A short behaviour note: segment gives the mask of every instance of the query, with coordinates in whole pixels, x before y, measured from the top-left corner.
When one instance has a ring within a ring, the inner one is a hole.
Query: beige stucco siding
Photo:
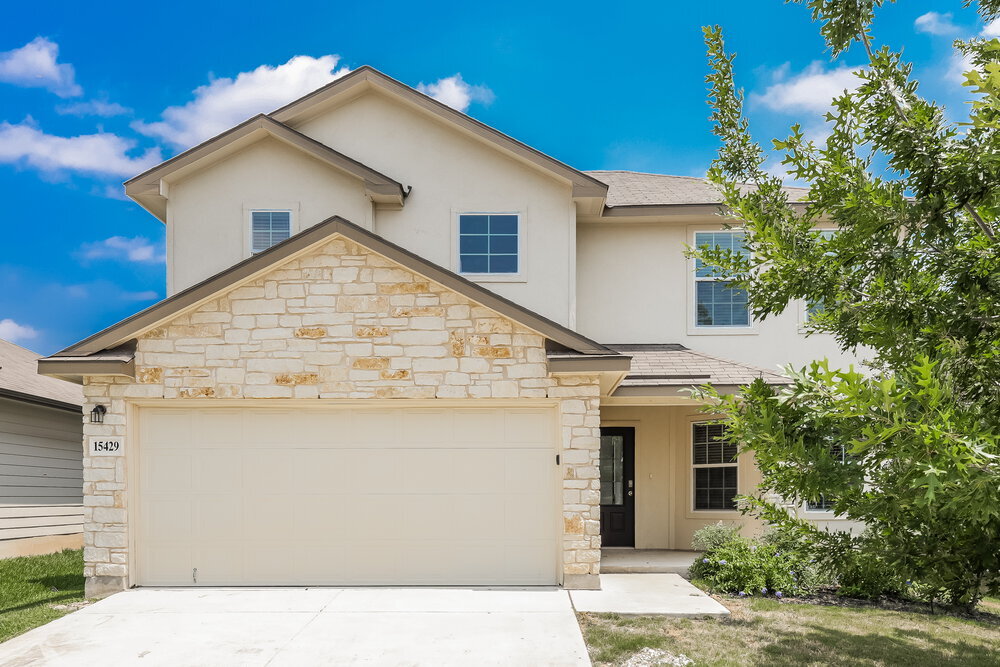
[[[57,544],[72,544],[73,540],[46,539],[52,536],[79,535],[82,531],[83,515],[81,489],[82,479],[81,414],[3,398],[0,402],[0,556],[45,552]]]
[[[441,119],[394,100],[382,92],[371,91],[294,128],[413,188],[400,211],[376,210],[374,232],[439,265],[456,271],[457,228],[456,215],[462,212],[514,212],[522,214],[525,270],[523,277],[516,281],[489,282],[490,289],[562,324],[572,326],[574,312],[575,208],[569,183],[502,154],[497,149],[467,135]]]
[[[365,194],[361,181],[275,139],[265,138],[215,164],[169,186],[170,195],[167,224],[168,259],[167,264],[168,295],[175,293],[225,269],[249,256],[249,211],[253,209],[287,209],[292,211],[292,234],[303,230],[336,214],[364,228],[371,228],[372,204]]]
[[[698,351],[770,369],[789,364],[802,366],[815,359],[829,358],[833,364],[844,366],[857,361],[853,356],[840,352],[830,335],[805,336],[801,328],[803,312],[802,304],[792,304],[783,314],[754,324],[750,332],[735,332],[726,328],[696,329],[693,325],[694,300],[693,269],[684,252],[696,229],[721,229],[722,217],[707,217],[699,224],[658,222],[646,224],[598,223],[580,224],[578,230],[577,286],[578,331],[604,343],[679,343]]]

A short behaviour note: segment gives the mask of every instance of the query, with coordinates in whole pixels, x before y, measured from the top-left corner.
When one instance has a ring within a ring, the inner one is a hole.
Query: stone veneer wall
[[[126,402],[130,399],[385,399],[552,398],[560,400],[564,505],[564,586],[597,588],[600,558],[599,491],[599,389],[597,376],[549,376],[543,337],[350,241],[338,237],[311,252],[280,265],[260,279],[249,282],[140,337],[136,354],[136,378],[90,377],[85,381],[86,413],[99,403],[108,408],[103,425],[85,423],[84,435],[126,436]],[[84,556],[88,595],[97,596],[123,589],[128,583],[129,556],[126,457],[89,457],[84,457]],[[126,440],[126,455],[135,443]]]

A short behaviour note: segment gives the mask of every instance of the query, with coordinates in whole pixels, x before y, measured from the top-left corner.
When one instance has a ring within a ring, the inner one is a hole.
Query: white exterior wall
[[[578,266],[578,331],[603,343],[679,343],[694,350],[770,369],[787,364],[802,366],[812,360],[828,357],[834,365],[846,366],[857,361],[854,357],[840,352],[831,335],[806,336],[802,331],[804,308],[796,303],[779,316],[753,324],[749,331],[728,330],[724,327],[695,329],[694,324],[694,294],[693,265],[684,255],[686,246],[692,244],[694,230],[721,229],[721,219],[706,217],[703,223],[589,223],[579,225],[577,234]]]
[[[519,280],[479,281],[490,289],[563,325],[573,326],[575,261],[574,238],[576,211],[569,184],[507,156],[428,113],[393,100],[385,94],[372,91],[294,128],[412,188],[401,211],[376,210],[374,232],[437,264],[457,271],[457,214],[463,212],[516,212],[521,214],[525,275]]]
[[[364,228],[371,228],[372,204],[365,194],[361,181],[274,139],[266,138],[223,160],[170,185],[167,226],[167,290],[169,296],[226,269],[249,256],[249,211],[253,209],[290,209],[292,213],[292,235],[337,214]]]

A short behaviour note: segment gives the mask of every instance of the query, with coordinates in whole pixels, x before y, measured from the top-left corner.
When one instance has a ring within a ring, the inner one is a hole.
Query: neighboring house
[[[256,117],[126,182],[126,193],[166,225],[168,299],[38,363],[40,372],[84,383],[85,412],[104,406],[103,423],[85,423],[88,594],[102,594],[133,585],[423,584],[560,584],[569,588],[598,587],[602,545],[688,550],[694,529],[719,520],[743,521],[732,500],[737,492],[751,492],[758,478],[750,456],[740,456],[685,389],[709,381],[731,390],[758,377],[780,385],[779,365],[828,355],[842,361],[831,339],[802,333],[802,311],[755,323],[746,310],[745,295],[706,275],[683,256],[687,244],[739,244],[739,233],[723,229],[718,193],[700,179],[619,172],[580,172],[366,66],[270,114]]]
[[[83,542],[82,469],[83,454],[81,449],[83,392],[78,385],[36,374],[39,355],[12,343],[0,339],[0,558],[53,552],[66,548],[80,548]]]

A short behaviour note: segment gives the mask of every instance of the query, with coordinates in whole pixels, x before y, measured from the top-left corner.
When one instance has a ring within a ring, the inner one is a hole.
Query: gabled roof
[[[380,237],[338,216],[334,216],[293,236],[288,239],[150,307],[94,335],[39,362],[40,371],[53,375],[79,375],[108,373],[108,363],[116,363],[124,369],[126,343],[148,330],[161,325],[242,283],[263,275],[280,263],[307,252],[338,235],[356,243],[515,321],[557,343],[581,354],[616,355],[612,350]],[[88,374],[84,368],[89,361],[101,369]]]
[[[37,371],[37,362],[41,356],[16,344],[0,339],[0,396],[17,400],[78,411],[84,402],[82,390],[79,386],[55,378],[39,375]]]
[[[602,170],[585,172],[609,185],[604,215],[644,215],[643,211],[653,211],[675,207],[707,207],[716,209],[723,203],[722,194],[712,182],[705,178],[625,171]],[[791,203],[803,203],[809,192],[809,188],[784,186],[783,190]],[[745,192],[752,191],[756,186],[745,184],[740,187]]]
[[[616,391],[614,396],[635,396],[653,394],[676,393],[680,389],[708,384],[730,392],[759,378],[772,385],[784,385],[790,382],[788,378],[776,372],[692,350],[680,344],[608,344],[610,348],[632,357],[631,369]]]
[[[161,220],[165,222],[166,202],[169,192],[169,181],[177,180],[216,161],[221,157],[266,137],[272,137],[287,145],[302,151],[339,170],[362,181],[367,195],[377,203],[401,207],[406,193],[401,183],[265,115],[260,114],[152,168],[125,182],[125,193]]]
[[[363,86],[374,86],[448,121],[463,131],[495,146],[503,152],[516,158],[528,162],[567,180],[572,184],[574,197],[592,197],[603,198],[607,192],[607,185],[594,177],[572,167],[422,93],[413,88],[366,65],[268,114],[271,118],[287,124],[294,125],[318,114],[327,103],[333,102],[335,98],[355,93]]]

